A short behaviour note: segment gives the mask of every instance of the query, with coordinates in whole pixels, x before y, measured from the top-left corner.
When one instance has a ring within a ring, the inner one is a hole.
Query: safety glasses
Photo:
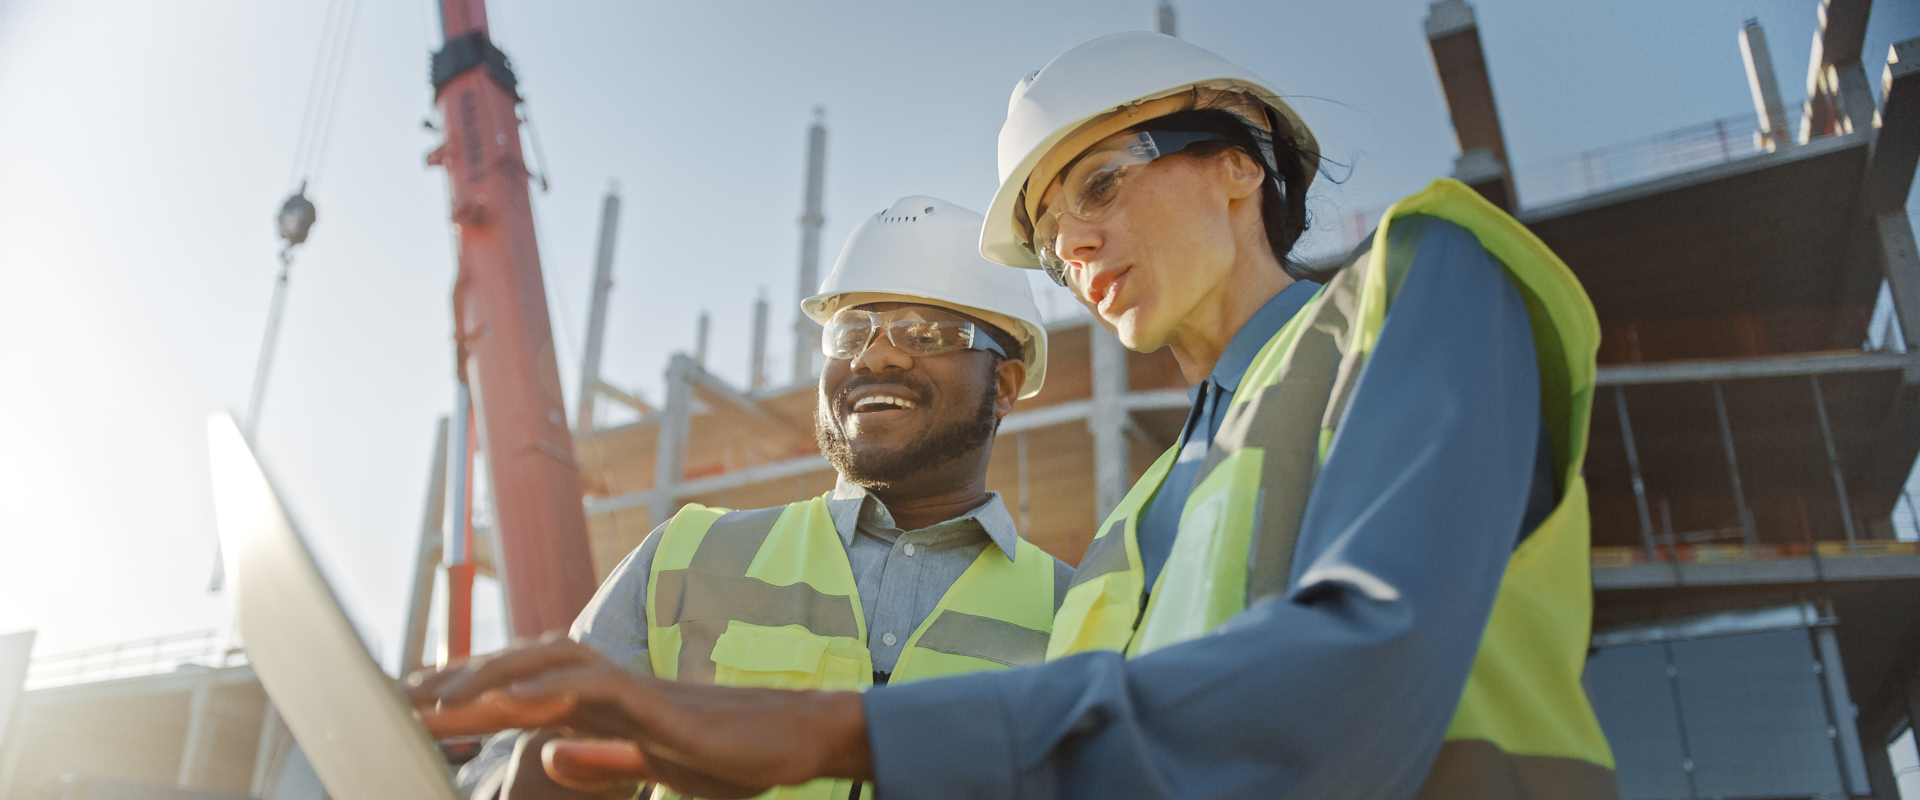
[[[912,358],[968,349],[985,350],[1007,357],[1005,350],[975,324],[956,315],[925,307],[906,307],[883,312],[846,308],[839,311],[826,323],[822,338],[822,349],[827,357],[835,359],[853,359],[864,353],[881,330],[894,347]]]
[[[1067,286],[1067,265],[1057,249],[1060,216],[1069,214],[1080,220],[1090,222],[1100,219],[1108,212],[1126,184],[1141,168],[1159,158],[1179,152],[1198,142],[1230,139],[1223,133],[1198,131],[1151,131],[1147,132],[1123,132],[1100,142],[1076,159],[1061,175],[1042,200],[1038,219],[1030,226],[1030,247],[1038,257],[1045,272],[1058,285]]]

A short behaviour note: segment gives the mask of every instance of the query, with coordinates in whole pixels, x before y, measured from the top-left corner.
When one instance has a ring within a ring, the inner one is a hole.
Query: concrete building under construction
[[[1459,0],[1432,5],[1425,30],[1461,148],[1454,175],[1518,217],[1570,265],[1592,295],[1604,332],[1586,473],[1592,496],[1596,621],[1588,683],[1618,758],[1624,798],[1898,797],[1888,748],[1920,714],[1920,556],[1893,521],[1920,446],[1920,362],[1908,353],[1920,328],[1920,265],[1905,204],[1920,147],[1920,39],[1900,43],[1883,61],[1862,51],[1869,3],[1825,0],[1804,105],[1784,105],[1763,31],[1753,22],[1738,34],[1757,108],[1754,117],[1709,123],[1518,175],[1510,166],[1473,9]],[[628,425],[578,430],[595,562],[602,575],[685,502],[744,509],[782,504],[828,491],[835,476],[813,445],[813,373],[796,371],[789,385],[734,387],[705,369],[703,354],[673,356],[659,409],[620,394],[642,417]],[[1105,514],[1177,435],[1189,405],[1185,384],[1169,353],[1136,354],[1081,317],[1051,324],[1047,386],[1001,424],[989,475],[1030,541],[1074,564]],[[821,128],[813,128],[801,264],[803,295],[817,280]],[[1892,290],[1891,321],[1871,326],[1883,284]],[[1868,67],[1885,74],[1879,98],[1866,78]],[[803,321],[794,352],[814,348]]]

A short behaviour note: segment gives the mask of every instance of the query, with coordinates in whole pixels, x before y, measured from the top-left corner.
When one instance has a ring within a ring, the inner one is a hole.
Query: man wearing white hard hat
[[[887,800],[977,797],[1614,798],[1613,759],[1580,684],[1592,615],[1583,462],[1599,331],[1591,304],[1567,268],[1520,224],[1455,180],[1441,180],[1394,205],[1368,243],[1335,270],[1309,271],[1289,258],[1308,221],[1304,201],[1319,161],[1314,135],[1272,84],[1204,49],[1158,34],[1122,33],[1082,44],[1019,81],[1000,138],[1000,185],[985,220],[980,251],[1000,264],[1048,271],[1132,350],[1169,348],[1192,386],[1193,409],[1178,439],[1101,525],[1054,622],[1047,665],[848,695],[685,692],[645,682],[565,692],[553,681],[516,697],[639,744],[648,773],[674,784],[718,779],[740,791],[825,774],[870,777]],[[754,740],[729,717],[749,714],[825,732],[800,748]],[[456,701],[477,695],[471,685],[436,697]],[[492,686],[542,673],[531,665]]]
[[[695,683],[799,689],[846,690],[1033,663],[1043,659],[1051,621],[1072,570],[1021,538],[1000,496],[985,487],[996,423],[1044,382],[1047,341],[1024,274],[984,261],[977,250],[981,216],[941,200],[915,195],[866,220],[853,232],[831,274],[802,310],[825,327],[815,435],[841,479],[831,493],[787,506],[743,511],[688,505],[652,533],[611,575],[573,626],[572,638],[621,669]],[[560,739],[558,730],[499,736],[461,774],[468,797],[630,797],[639,778],[601,768],[603,746]],[[774,790],[780,800],[848,800],[862,789],[856,781],[827,779]]]

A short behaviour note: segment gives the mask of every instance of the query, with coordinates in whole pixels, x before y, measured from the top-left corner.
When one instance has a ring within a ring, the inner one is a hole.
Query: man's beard
[[[918,440],[899,447],[884,450],[868,447],[857,455],[834,416],[840,401],[817,408],[815,423],[816,443],[829,462],[847,481],[869,489],[883,489],[919,471],[939,465],[972,451],[991,440],[997,430],[998,418],[993,414],[998,388],[990,383],[973,417],[940,423]],[[843,389],[842,396],[861,384],[856,383]]]

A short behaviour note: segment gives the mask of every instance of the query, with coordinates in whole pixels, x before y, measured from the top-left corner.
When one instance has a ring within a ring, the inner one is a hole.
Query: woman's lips
[[[1103,316],[1110,316],[1128,277],[1127,270],[1122,270],[1119,274],[1106,282],[1100,288],[1100,296],[1096,304],[1097,311]]]

